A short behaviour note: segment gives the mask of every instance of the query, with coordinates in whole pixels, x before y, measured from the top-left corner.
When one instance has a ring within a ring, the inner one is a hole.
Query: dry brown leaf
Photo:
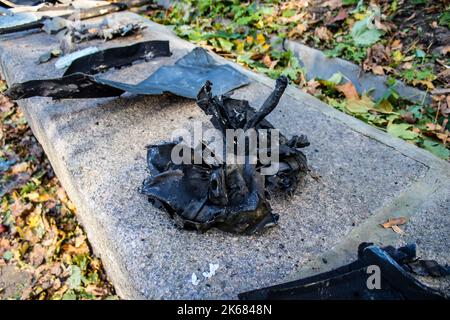
[[[263,64],[268,68],[270,68],[272,64],[272,61],[269,55],[265,55],[262,60]]]
[[[396,226],[405,224],[407,222],[407,218],[405,217],[397,217],[393,218],[390,218],[384,223],[380,225],[386,229],[388,228],[392,228],[392,226]]]
[[[399,40],[398,39],[394,40],[391,44],[391,49],[392,51],[397,50],[401,50],[403,46],[402,42]]]
[[[299,37],[307,30],[307,26],[303,23],[299,24],[290,31],[288,35],[289,38],[295,38]]]
[[[340,85],[336,86],[336,88],[339,92],[343,93],[346,98],[347,99],[351,100],[352,99],[359,99],[359,95],[355,87],[352,82],[347,82],[347,83]]]
[[[342,7],[343,3],[342,4],[342,0],[329,0],[325,2],[320,6],[324,7],[328,7],[332,10]]]
[[[384,70],[382,66],[377,65],[372,67],[372,72],[377,75],[385,75],[385,74]]]
[[[45,257],[46,251],[40,244],[36,244],[33,249],[30,255],[30,261],[32,264],[32,265],[36,267],[41,265],[43,262]]]
[[[443,55],[445,55],[449,53],[450,51],[450,45],[447,45],[440,49],[440,53]]]
[[[8,227],[6,225],[0,224],[0,234],[1,234],[8,231]]]
[[[404,235],[405,233],[401,228],[396,225],[394,225],[391,227],[393,231],[401,235]]]
[[[407,70],[411,69],[413,68],[413,64],[410,62],[406,62],[402,64],[401,67],[402,69]]]
[[[26,162],[22,162],[20,163],[15,165],[11,167],[11,170],[12,174],[17,174],[23,172],[25,172],[28,168],[28,163]]]
[[[311,79],[311,80],[307,82],[306,87],[306,92],[312,95],[313,95],[317,93],[317,89],[320,85],[320,81],[319,83],[317,80]]]
[[[325,27],[320,27],[315,29],[314,34],[317,37],[321,40],[325,41],[329,41],[333,38],[333,34]]]
[[[329,20],[330,21],[326,22],[326,25],[330,25],[336,22],[338,22],[344,20],[348,17],[347,11],[343,8],[341,8],[337,15]]]
[[[69,244],[65,244],[63,247],[64,251],[65,251],[70,254],[74,254],[77,255],[82,254],[89,253],[89,249],[86,242],[85,242],[78,247],[74,247],[76,246]]]

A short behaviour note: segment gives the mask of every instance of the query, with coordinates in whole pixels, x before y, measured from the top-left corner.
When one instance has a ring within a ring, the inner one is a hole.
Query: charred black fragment
[[[5,93],[5,95],[15,100],[33,97],[34,96],[50,97],[58,99],[67,98],[93,98],[118,96],[124,93],[123,90],[99,83],[91,76],[77,73],[62,78],[43,80],[33,80],[22,83],[12,85]]]
[[[218,64],[203,48],[196,48],[181,58],[173,65],[161,67],[146,79],[137,84],[129,84],[101,78],[97,76],[91,76],[84,74],[76,73],[56,79],[34,80],[12,85],[4,94],[14,100],[38,96],[61,98],[89,98],[118,96],[125,92],[148,95],[159,95],[165,93],[169,93],[188,98],[195,99],[198,92],[207,79],[224,81],[215,87],[215,94],[223,94],[249,83],[248,78],[228,64]],[[99,60],[93,59],[85,70],[102,70]],[[126,59],[122,58],[118,60],[118,65],[122,64]],[[87,55],[84,59],[90,59]],[[158,48],[164,51],[164,48]]]
[[[449,298],[446,294],[426,286],[413,277],[410,273],[420,263],[423,274],[437,276],[436,272],[441,276],[449,275],[448,267],[439,266],[435,261],[416,259],[416,244],[409,244],[398,249],[390,246],[382,248],[369,243],[361,243],[358,249],[358,260],[331,271],[283,284],[242,293],[238,295],[239,299],[246,300],[259,300],[272,299],[276,300],[287,299],[294,300],[298,299],[317,300],[331,299],[336,300],[358,299],[363,300],[406,300],[441,299]],[[374,272],[374,266],[379,268],[380,281],[376,288],[368,287],[368,279]]]
[[[245,164],[212,163],[203,157],[206,145],[190,150],[192,158],[197,152],[202,164],[174,164],[171,158],[172,151],[177,143],[168,143],[148,146],[147,161],[151,176],[144,181],[141,192],[149,197],[152,203],[166,210],[180,227],[205,231],[213,227],[229,232],[250,234],[276,224],[279,216],[273,212],[267,199],[269,191],[294,192],[301,177],[307,172],[307,163],[305,155],[297,149],[309,145],[306,136],[294,137],[289,140],[280,134],[280,168],[276,174],[270,176],[261,174],[263,164],[258,160],[256,164],[250,163],[247,151]],[[246,101],[233,99],[228,96],[212,96],[212,83],[208,80],[198,93],[197,104],[207,114],[212,116],[211,120],[214,126],[221,131],[224,137],[227,129],[268,129],[269,135],[274,128],[264,117],[275,108],[288,83],[287,78],[282,77],[277,80],[276,88],[258,113]]]
[[[130,64],[141,59],[146,59],[146,60],[158,57],[166,57],[171,55],[169,47],[169,41],[160,41],[156,40],[137,43],[129,46],[115,47],[99,51],[89,55],[81,57],[73,61],[64,74],[64,76],[70,75],[75,73],[94,74],[105,71],[110,68],[119,68]]]

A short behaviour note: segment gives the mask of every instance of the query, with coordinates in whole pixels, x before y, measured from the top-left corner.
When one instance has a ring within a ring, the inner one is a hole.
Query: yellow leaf
[[[240,52],[244,51],[244,41],[240,40],[236,40],[235,42],[236,46],[236,51]]]
[[[252,36],[247,36],[246,38],[246,42],[249,44],[253,43],[254,39]]]
[[[260,33],[259,33],[256,38],[257,42],[261,45],[265,44],[266,41],[264,35],[263,35]]]
[[[264,27],[264,22],[263,20],[259,20],[256,24],[256,27],[259,29],[263,29]]]
[[[347,100],[345,105],[346,109],[353,113],[365,113],[369,112],[369,110],[373,109],[375,104],[371,99],[371,98],[366,95],[365,95],[360,98],[362,99],[351,99]]]
[[[428,90],[433,90],[435,88],[432,82],[433,81],[425,80],[414,80],[412,81],[413,85],[421,84],[426,86]]]
[[[384,113],[389,114],[393,112],[393,108],[392,104],[388,101],[386,100],[384,100],[380,102],[376,109],[378,111]]]
[[[402,62],[404,58],[404,57],[401,51],[399,50],[395,50],[397,51],[394,51],[392,56],[394,61],[398,63]]]

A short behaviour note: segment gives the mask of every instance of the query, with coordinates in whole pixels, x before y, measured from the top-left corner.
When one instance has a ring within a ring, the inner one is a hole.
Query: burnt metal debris
[[[437,277],[450,275],[450,268],[442,266],[433,260],[421,260],[416,257],[416,244],[409,244],[397,249],[391,246],[383,247],[376,246],[371,243],[361,243],[358,249],[358,260],[331,271],[287,283],[239,294],[239,298],[243,300],[284,299],[307,299],[311,300],[328,299],[342,300],[346,299],[377,300],[398,300],[449,299],[447,295],[435,289],[426,286],[415,278],[412,273],[420,275]],[[369,288],[367,284],[368,278],[373,271],[367,269],[371,266],[378,266],[380,270],[381,282],[379,288]]]
[[[192,157],[197,152],[202,159],[201,164],[174,164],[171,159],[171,154],[176,142],[148,146],[147,161],[151,176],[144,180],[141,190],[154,205],[166,210],[180,228],[193,229],[203,232],[213,227],[229,232],[250,234],[276,224],[279,216],[273,213],[267,198],[270,191],[294,192],[300,179],[307,173],[307,161],[305,155],[298,149],[309,145],[306,136],[294,137],[289,140],[280,134],[279,140],[280,152],[279,160],[280,164],[277,174],[265,176],[261,174],[262,165],[259,158],[256,164],[249,163],[247,151],[245,164],[209,163],[203,156],[205,144],[190,149]],[[231,99],[228,95],[212,96],[212,83],[208,81],[200,90],[197,97],[197,104],[205,113],[212,116],[212,124],[225,136],[226,129],[268,129],[268,136],[274,127],[264,118],[276,107],[288,83],[287,77],[282,77],[277,80],[275,89],[262,106],[260,111],[255,111],[246,100]]]
[[[74,60],[64,73],[64,76],[70,75],[75,73],[94,74],[106,71],[111,68],[120,68],[129,65],[135,61],[143,59],[147,60],[158,57],[166,57],[171,55],[168,41],[160,41],[156,40],[137,43],[129,46],[119,47],[115,47],[103,50],[97,52]]]
[[[97,6],[80,10],[76,10],[69,5],[59,4],[54,7],[56,9],[69,9],[70,13],[62,15],[60,17],[71,21],[88,19],[112,13],[143,6],[147,6],[155,8],[160,7],[151,0],[122,0],[119,2],[115,2],[105,5]],[[38,20],[9,27],[0,28],[0,34],[6,34],[30,30],[43,28],[52,18],[44,16]],[[55,3],[58,1],[41,1],[39,0],[35,1],[31,0],[17,1],[0,0],[0,5],[2,4],[6,7],[16,7],[18,4],[23,5],[27,4],[32,5],[36,5],[40,3]]]
[[[57,98],[90,98],[119,96],[125,92],[147,95],[159,95],[167,92],[187,98],[195,99],[198,92],[204,83],[208,80],[216,81],[218,84],[214,89],[213,93],[217,95],[224,94],[249,83],[248,78],[228,64],[218,64],[204,49],[197,47],[180,59],[173,65],[161,67],[146,79],[137,84],[129,84],[105,79],[98,76],[92,76],[82,73],[73,73],[61,78],[40,80],[34,80],[13,84],[4,94],[14,100],[38,96]],[[108,55],[108,65],[121,65],[127,52],[135,57],[140,57],[139,53],[136,54],[136,47],[128,46],[121,49],[115,47],[116,51],[124,50],[121,55],[115,56]],[[98,52],[78,59],[89,62],[82,70],[99,70],[99,60],[94,57],[99,57]],[[156,51],[149,51],[147,57],[156,52],[161,56],[164,53],[171,54],[164,49],[166,45],[162,45],[163,41],[159,41],[161,46],[152,47]],[[69,70],[75,71],[81,66],[74,60],[75,67],[70,66]],[[131,58],[126,64],[132,63]]]

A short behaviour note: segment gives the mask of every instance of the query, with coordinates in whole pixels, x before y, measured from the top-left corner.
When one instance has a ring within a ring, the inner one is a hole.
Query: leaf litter
[[[76,209],[55,177],[53,170],[41,147],[33,135],[19,107],[0,93],[0,115],[2,119],[0,137],[0,268],[12,266],[30,275],[32,280],[30,284],[14,296],[4,296],[0,290],[0,299],[117,299],[113,287],[108,280],[98,257],[93,254],[85,234],[76,217]],[[2,90],[7,89],[4,81],[0,80]]]
[[[294,84],[332,106],[378,128],[425,149],[446,160],[450,160],[450,126],[448,119],[450,112],[448,43],[450,36],[448,21],[450,13],[447,1],[396,0],[392,1],[345,0],[259,1],[229,1],[196,0],[192,1],[180,1],[166,9],[149,10],[146,15],[156,22],[168,25],[180,36],[249,68],[265,74],[274,79],[282,75],[288,76]],[[376,101],[370,96],[370,92],[356,96],[353,83],[343,80],[334,83],[328,79],[313,79],[306,81],[303,68],[291,50],[280,49],[285,38],[299,41],[309,46],[322,50],[330,57],[339,57],[359,64],[365,71],[387,76],[389,88],[385,96]],[[395,89],[399,80],[432,93],[430,102],[414,103],[404,100]]]

